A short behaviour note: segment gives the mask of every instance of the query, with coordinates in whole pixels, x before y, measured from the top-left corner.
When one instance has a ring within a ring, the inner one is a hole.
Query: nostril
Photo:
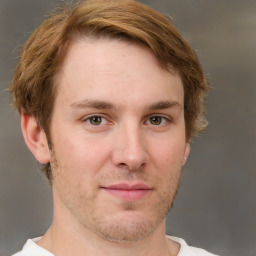
[[[142,142],[141,141],[141,137],[133,135],[132,137],[125,138],[127,139],[129,143],[128,144],[123,141],[124,140],[119,140],[119,144],[118,142],[112,153],[111,159],[112,159],[114,165],[119,168],[125,170],[133,171],[137,171],[144,167],[147,161],[148,157],[147,151],[145,149]]]
[[[124,168],[129,168],[127,164],[123,163],[119,163],[119,165],[117,166]]]
[[[119,168],[124,169],[131,171],[137,171],[144,167],[145,165],[145,163],[137,164],[129,164],[131,165],[124,163],[119,163],[118,166]]]

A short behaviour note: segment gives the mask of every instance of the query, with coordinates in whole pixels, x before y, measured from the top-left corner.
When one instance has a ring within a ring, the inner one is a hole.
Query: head
[[[202,69],[195,53],[167,18],[152,9],[133,0],[90,0],[80,2],[73,6],[67,6],[51,15],[40,27],[34,31],[27,41],[20,55],[20,59],[10,89],[14,105],[20,113],[25,113],[34,117],[41,129],[45,132],[50,149],[52,147],[51,132],[50,126],[58,87],[56,80],[58,74],[62,67],[71,46],[75,43],[84,38],[96,40],[107,39],[116,39],[143,47],[151,52],[162,69],[169,72],[177,72],[181,79],[184,91],[184,113],[187,143],[195,135],[205,129],[207,123],[204,116],[204,98],[208,90],[208,86]],[[51,164],[45,164],[43,169],[49,179],[51,179]]]

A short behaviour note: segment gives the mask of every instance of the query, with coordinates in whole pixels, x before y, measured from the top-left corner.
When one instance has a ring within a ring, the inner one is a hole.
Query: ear
[[[21,127],[24,139],[26,144],[37,160],[39,162],[43,164],[50,162],[51,155],[50,152],[48,145],[47,140],[45,133],[38,124],[34,117],[22,111],[21,116]]]
[[[189,142],[187,143],[186,144],[184,154],[182,165],[183,167],[185,165],[188,157],[190,153],[190,147],[191,149],[190,144]]]

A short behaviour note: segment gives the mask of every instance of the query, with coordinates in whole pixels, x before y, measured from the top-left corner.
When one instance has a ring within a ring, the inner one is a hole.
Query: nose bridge
[[[136,170],[140,168],[145,164],[147,156],[145,145],[145,140],[142,128],[141,128],[140,124],[134,121],[129,121],[124,123],[119,127],[118,131],[118,135],[116,139],[116,145],[114,155],[114,160],[116,165],[124,167],[125,166],[131,170]]]

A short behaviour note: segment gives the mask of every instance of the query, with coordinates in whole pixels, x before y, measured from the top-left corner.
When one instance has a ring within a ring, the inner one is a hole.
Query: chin
[[[152,234],[163,221],[165,216],[160,219],[158,218],[146,218],[142,213],[138,213],[130,211],[131,212],[126,212],[118,215],[114,217],[112,221],[102,222],[97,228],[97,232],[103,239],[114,242],[134,242],[145,239]]]

